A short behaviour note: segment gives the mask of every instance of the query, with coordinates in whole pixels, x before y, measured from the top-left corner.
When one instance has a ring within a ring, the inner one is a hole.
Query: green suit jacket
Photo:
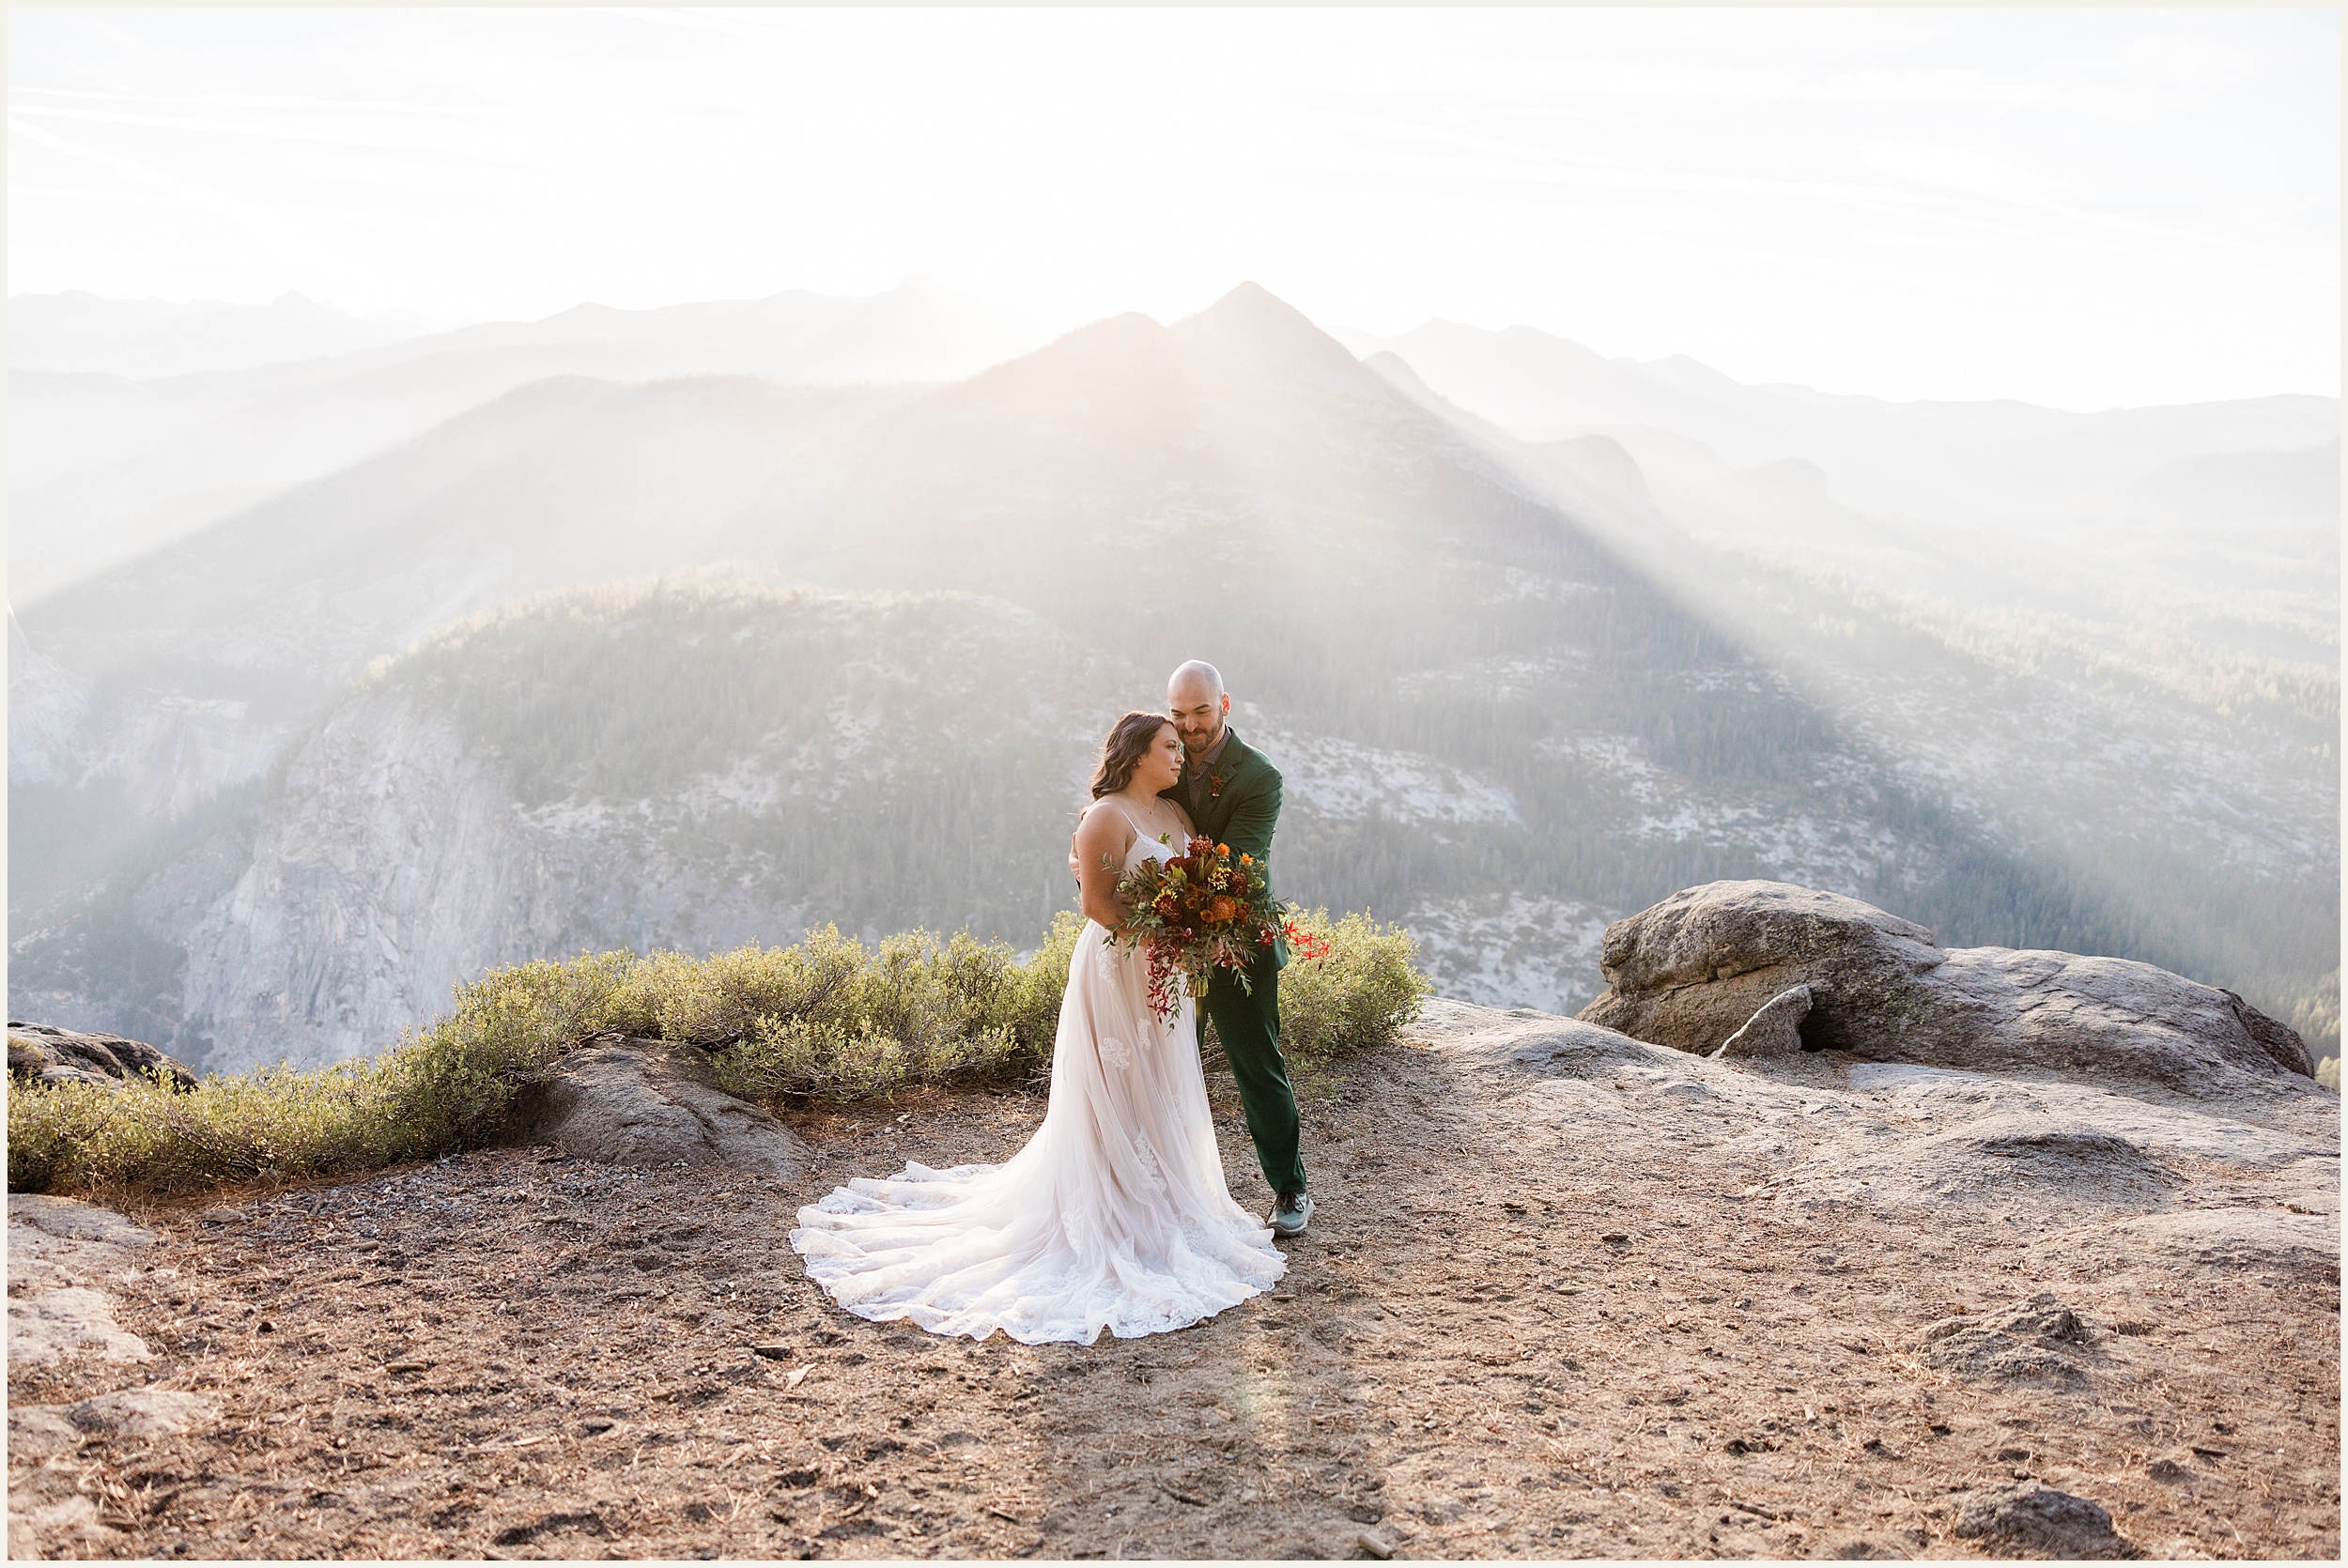
[[[1199,833],[1229,847],[1235,858],[1242,853],[1252,855],[1266,876],[1266,897],[1276,901],[1271,852],[1282,798],[1282,777],[1271,761],[1227,728],[1227,741],[1195,807],[1189,794],[1195,765],[1186,756],[1182,779],[1161,795],[1188,810]],[[1274,966],[1285,966],[1289,949],[1284,937],[1274,945]]]

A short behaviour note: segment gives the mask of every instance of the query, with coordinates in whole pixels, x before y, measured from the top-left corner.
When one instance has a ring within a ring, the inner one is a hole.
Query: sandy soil
[[[783,1192],[687,1172],[619,1172],[537,1150],[493,1150],[347,1185],[133,1211],[167,1235],[154,1271],[122,1290],[124,1324],[157,1348],[156,1382],[225,1393],[230,1418],[214,1431],[146,1442],[95,1440],[11,1488],[78,1486],[120,1531],[84,1549],[130,1557],[1359,1557],[1371,1529],[1401,1557],[1979,1556],[1950,1530],[1966,1491],[2028,1475],[2103,1503],[2126,1537],[2155,1556],[2339,1555],[2338,1270],[2155,1266],[2069,1275],[2045,1241],[2057,1219],[2019,1206],[1906,1218],[1859,1204],[1808,1210],[1770,1196],[1770,1161],[1728,1145],[1719,1109],[1626,1083],[1577,1094],[1613,1119],[1561,1115],[1547,1080],[1465,1056],[1438,1038],[1352,1058],[1307,1100],[1307,1153],[1321,1212],[1281,1290],[1180,1334],[1086,1347],[957,1343],[843,1314],[807,1285],[784,1239],[794,1208],[846,1175],[1010,1155],[1043,1113],[1027,1095],[935,1097],[873,1113],[801,1118],[821,1162]],[[2045,1290],[2058,1291],[2090,1326],[2085,1383],[2068,1390],[1968,1380],[1920,1357],[1926,1324]],[[1263,1200],[1227,1079],[1215,1090],[1234,1192]],[[11,1379],[10,1403],[68,1401],[121,1378]],[[1829,1090],[1838,1068],[1800,1064]]]

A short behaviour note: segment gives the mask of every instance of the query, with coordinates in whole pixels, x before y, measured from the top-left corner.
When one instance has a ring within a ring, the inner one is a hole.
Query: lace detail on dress
[[[1123,1040],[1110,1036],[1102,1036],[1097,1042],[1099,1056],[1104,1068],[1112,1071],[1121,1071],[1132,1067],[1134,1060],[1133,1051]]]
[[[1137,1137],[1135,1143],[1134,1153],[1145,1179],[1152,1191],[1162,1192],[1166,1190],[1166,1179],[1155,1151],[1146,1137]]]
[[[1096,945],[1092,956],[1095,971],[1104,983],[1114,984],[1119,975],[1120,949],[1118,944],[1105,939]]]

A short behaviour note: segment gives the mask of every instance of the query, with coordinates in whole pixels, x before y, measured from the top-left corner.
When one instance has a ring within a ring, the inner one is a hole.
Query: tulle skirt
[[[1234,1202],[1226,1185],[1200,1066],[1191,1002],[1172,1022],[1161,1022],[1148,1007],[1146,961],[1089,922],[1075,947],[1058,1027],[1046,1117],[1026,1146],[1007,1163],[936,1170],[913,1162],[889,1179],[857,1178],[801,1210],[790,1239],[811,1276],[844,1309],[873,1321],[908,1320],[932,1332],[984,1339],[998,1330],[1021,1343],[1093,1342],[1103,1330],[1125,1339],[1187,1327],[1269,1288],[1287,1268],[1268,1228]]]

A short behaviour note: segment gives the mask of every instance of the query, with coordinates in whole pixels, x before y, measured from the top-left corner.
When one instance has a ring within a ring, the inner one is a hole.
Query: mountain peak
[[[1181,324],[1213,333],[1238,332],[1259,336],[1270,335],[1295,339],[1313,338],[1335,344],[1303,314],[1255,282],[1241,282],[1200,314]]]
[[[1174,331],[1226,354],[1331,390],[1355,396],[1383,395],[1385,383],[1360,364],[1347,348],[1283,300],[1253,282],[1243,282],[1204,311],[1177,324]]]

